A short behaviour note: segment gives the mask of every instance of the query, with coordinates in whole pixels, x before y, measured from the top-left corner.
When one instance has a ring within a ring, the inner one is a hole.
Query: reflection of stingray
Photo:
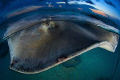
[[[11,63],[10,68],[19,72],[24,73],[37,73],[48,69],[54,66],[72,58],[83,53],[83,52],[87,51],[96,47],[99,47],[104,48],[110,51],[114,51],[117,45],[117,44],[118,35],[116,33],[110,32],[90,23],[83,22],[69,21],[48,21],[46,22],[42,22],[42,23],[24,30],[22,30],[12,35],[8,40],[8,44],[10,49]],[[60,62],[57,60],[61,58],[66,58],[61,62]]]

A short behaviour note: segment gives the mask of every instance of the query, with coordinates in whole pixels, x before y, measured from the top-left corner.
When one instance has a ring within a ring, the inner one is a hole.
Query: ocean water
[[[54,16],[55,17],[59,15],[59,19],[63,20],[61,21],[68,20],[81,20],[85,21],[86,20],[91,21],[82,17],[79,18],[79,16],[84,15],[86,15],[95,19],[97,19],[104,22],[104,23],[108,24],[107,26],[102,24],[98,26],[101,27],[106,30],[107,30],[120,34],[120,23],[119,25],[120,20],[119,7],[118,8],[119,3],[116,2],[118,1],[108,0],[100,0],[91,0],[89,1],[85,0],[81,0],[83,1],[82,5],[79,5],[76,1],[75,4],[68,4],[69,0],[56,0],[58,1],[50,0],[26,0],[22,2],[18,0],[19,1],[9,0],[1,0],[0,3],[0,42],[4,41],[7,38],[4,38],[4,34],[9,26],[9,22],[11,26],[11,24],[18,21],[23,18],[27,16],[30,18],[25,18],[26,22],[28,20],[34,21],[37,20],[38,16],[42,15],[42,18]],[[117,42],[119,42],[117,47],[114,53],[101,48],[96,48],[86,52],[82,54],[56,66],[48,70],[35,74],[23,74],[10,69],[10,53],[8,49],[8,46],[4,46],[3,50],[1,46],[0,47],[0,80],[120,80],[120,40]],[[55,2],[62,2],[60,1],[65,1],[66,5],[62,4],[55,4]],[[29,11],[29,5],[31,9],[34,9]],[[110,13],[108,9],[109,7],[111,10]],[[36,16],[30,17],[32,15],[38,15]],[[94,20],[90,22],[96,23]],[[102,12],[98,11],[101,10],[104,12]],[[95,14],[95,12],[96,8],[97,10]],[[104,8],[101,7],[104,5]],[[44,8],[40,8],[41,6]],[[47,7],[43,7],[44,6],[48,6]],[[115,15],[110,15],[113,14]]]

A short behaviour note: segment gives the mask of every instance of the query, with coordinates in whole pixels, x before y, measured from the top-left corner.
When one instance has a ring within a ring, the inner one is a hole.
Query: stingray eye
[[[46,21],[42,23],[41,23],[38,28],[38,31],[41,33],[43,31],[47,33],[50,31],[50,32],[53,31],[51,32],[56,32],[58,30],[56,30],[58,27],[58,23],[57,25],[56,21]]]
[[[55,23],[56,22],[50,21],[49,24],[49,28],[47,29],[54,29],[58,27]]]
[[[54,21],[47,21],[42,24],[48,27],[46,28],[48,29],[54,29],[58,28],[58,24]]]

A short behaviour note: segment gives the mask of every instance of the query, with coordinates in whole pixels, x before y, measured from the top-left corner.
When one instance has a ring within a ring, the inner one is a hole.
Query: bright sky
[[[113,0],[110,1],[114,2],[112,3],[116,5],[116,8],[115,8],[112,6],[107,4],[102,0],[100,1],[102,2],[96,2],[95,0],[91,0],[95,3],[95,7],[99,9],[112,16],[113,17],[118,18],[120,21],[120,10],[119,12],[120,8],[120,7],[117,6],[120,6],[120,3],[117,2],[120,2],[119,0],[118,1],[116,0],[116,2]],[[119,10],[118,11],[118,9],[119,9]]]

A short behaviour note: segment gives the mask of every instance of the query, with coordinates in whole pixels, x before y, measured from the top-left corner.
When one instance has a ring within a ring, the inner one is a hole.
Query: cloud
[[[100,15],[105,16],[103,17],[108,17],[104,12],[99,10],[93,9],[90,8],[91,11],[92,9],[92,13],[93,12]]]

